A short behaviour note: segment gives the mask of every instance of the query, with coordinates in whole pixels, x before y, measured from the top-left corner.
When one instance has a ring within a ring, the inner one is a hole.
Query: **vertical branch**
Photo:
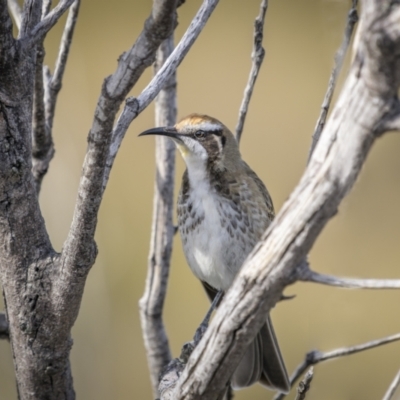
[[[321,107],[321,111],[313,134],[311,147],[309,153],[308,160],[310,159],[315,147],[318,142],[325,124],[332,99],[337,80],[343,65],[343,64],[356,22],[358,21],[357,6],[358,0],[352,0],[352,7],[349,12],[343,40],[334,57],[334,66],[329,80],[327,92],[326,93]]]
[[[260,7],[259,15],[257,17],[254,24],[254,41],[252,55],[252,65],[247,85],[244,92],[244,96],[240,107],[238,123],[235,129],[235,135],[238,143],[240,141],[249,104],[260,68],[266,52],[262,46],[263,34],[263,30],[266,12],[268,7],[268,0],[262,0]]]
[[[54,147],[52,137],[52,132],[55,108],[58,94],[62,85],[62,79],[70,49],[75,26],[78,16],[80,0],[75,0],[73,4],[71,5],[61,41],[58,57],[56,62],[54,75],[52,77],[47,67],[43,68],[43,61],[45,53],[42,40],[38,45],[36,70],[35,85],[35,105],[33,129],[33,146],[32,150],[33,160],[32,170],[38,194],[44,176],[47,172],[50,162],[54,155]],[[51,0],[46,0],[43,3],[42,20],[50,12]]]
[[[75,0],[71,6],[68,15],[64,31],[62,37],[59,51],[55,67],[54,73],[51,80],[50,87],[48,88],[49,92],[47,96],[45,104],[46,108],[46,118],[50,131],[52,130],[56,103],[58,94],[62,86],[62,81],[71,45],[75,27],[79,12],[80,0]]]
[[[154,195],[152,230],[151,242],[145,291],[140,301],[141,322],[154,396],[158,398],[158,390],[160,371],[172,360],[167,336],[162,318],[162,314],[168,279],[174,232],[173,219],[173,205],[175,162],[175,145],[170,139],[163,137],[157,137],[155,154],[156,164],[156,173]],[[176,74],[174,73],[168,80],[166,84],[157,97],[155,104],[156,126],[170,126],[175,124],[177,111],[176,102]],[[172,35],[162,43],[157,53],[155,72],[161,67],[174,49],[173,39]]]

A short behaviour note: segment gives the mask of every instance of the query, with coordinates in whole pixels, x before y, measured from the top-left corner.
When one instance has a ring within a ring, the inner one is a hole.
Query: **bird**
[[[267,189],[261,180],[242,158],[239,149],[238,143],[230,130],[218,120],[210,116],[199,114],[191,114],[178,122],[175,126],[151,128],[138,136],[159,135],[169,137],[174,141],[186,164],[179,193],[177,210],[179,231],[187,263],[194,274],[202,283],[211,302],[219,291],[226,292],[232,284],[244,261],[257,243],[274,218],[274,207]],[[290,391],[290,382],[269,314],[256,337],[247,349],[231,379],[231,384],[234,389],[241,389],[258,382],[269,388],[286,393]]]

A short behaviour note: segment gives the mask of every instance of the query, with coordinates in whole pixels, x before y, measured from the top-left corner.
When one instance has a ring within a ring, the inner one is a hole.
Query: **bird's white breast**
[[[214,189],[210,186],[205,169],[206,168],[198,168],[188,169],[190,189],[186,203],[191,205],[191,212],[188,213],[184,223],[179,226],[183,242],[184,251],[189,265],[195,275],[201,280],[206,282],[213,287],[217,289],[227,290],[247,255],[251,250],[252,246],[246,244],[243,240],[232,236],[227,229],[229,215],[233,218],[234,212],[230,213],[228,201],[217,194]]]

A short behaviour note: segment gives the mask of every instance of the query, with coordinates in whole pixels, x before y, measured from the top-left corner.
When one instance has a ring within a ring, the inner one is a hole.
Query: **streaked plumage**
[[[187,168],[184,174],[178,201],[178,223],[184,251],[188,263],[193,272],[204,284],[208,294],[212,300],[218,290],[227,291],[246,258],[271,222],[274,216],[274,209],[268,192],[261,180],[241,158],[237,143],[231,132],[218,120],[204,115],[192,114],[182,120],[172,128],[158,128],[144,133],[162,134],[173,138],[185,161]],[[237,388],[248,386],[258,381],[268,386],[287,392],[290,387],[288,377],[270,320],[268,315],[266,322],[240,363],[232,379],[233,386]]]

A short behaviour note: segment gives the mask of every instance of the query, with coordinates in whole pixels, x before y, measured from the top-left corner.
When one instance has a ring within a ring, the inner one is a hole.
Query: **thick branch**
[[[0,68],[2,65],[7,63],[7,58],[11,57],[10,50],[14,44],[14,40],[12,30],[12,23],[7,7],[7,0],[0,0]],[[6,95],[0,87],[0,101],[6,101]]]
[[[336,212],[341,201],[350,190],[358,175],[371,147],[379,133],[376,128],[381,121],[393,107],[399,85],[400,57],[400,6],[395,4],[387,11],[385,5],[377,0],[364,0],[365,6],[374,3],[377,14],[367,13],[368,7],[364,7],[364,29],[361,36],[360,48],[342,92],[301,180],[259,243],[246,261],[230,290],[226,294],[207,332],[193,353],[180,378],[174,393],[174,399],[187,399],[216,398],[230,377],[248,345],[262,325],[266,315],[279,299],[285,286],[291,282],[291,277],[297,265],[303,260],[327,222]]]
[[[354,354],[371,349],[400,340],[400,334],[396,334],[381,339],[375,340],[359,345],[348,347],[336,349],[328,352],[322,352],[315,350],[310,352],[306,354],[305,360],[296,368],[292,375],[290,381],[292,386],[303,374],[309,367],[317,364],[324,361]],[[279,400],[283,399],[286,395],[280,393],[274,397],[274,400]]]
[[[84,163],[72,224],[62,252],[62,258],[63,268],[58,281],[55,285],[55,295],[58,299],[57,308],[62,315],[66,309],[73,310],[77,315],[82,295],[86,276],[97,255],[97,250],[94,240],[94,236],[97,223],[97,217],[103,194],[103,177],[109,150],[112,128],[116,114],[125,96],[131,89],[145,69],[154,59],[156,51],[161,42],[169,36],[176,25],[176,0],[159,0],[154,2],[152,15],[148,18],[143,31],[131,49],[120,57],[116,73],[105,79],[95,112],[94,120],[88,138],[88,146]]]
[[[334,66],[329,80],[327,92],[326,93],[321,107],[321,111],[312,138],[312,142],[309,154],[309,158],[310,158],[320,137],[324,127],[334,92],[337,80],[342,68],[356,22],[358,21],[357,8],[358,0],[352,0],[352,7],[349,12],[343,40],[335,55],[334,62]]]
[[[175,144],[167,138],[161,137],[156,137],[156,148],[155,152],[156,172],[153,207],[152,233],[145,292],[139,303],[142,327],[154,397],[158,397],[158,390],[160,373],[171,360],[171,354],[162,316],[164,302],[166,293],[172,250],[172,244],[175,230],[173,223],[174,194],[175,154]],[[176,74],[174,73],[166,83],[165,87],[160,92],[155,101],[156,126],[171,126],[175,124],[177,111],[176,102]],[[159,70],[173,50],[174,46],[173,35],[162,43],[157,53],[155,72]]]
[[[113,131],[110,149],[110,153],[107,162],[107,167],[104,176],[103,185],[103,189],[105,189],[114,160],[127,130],[131,123],[154,99],[169,78],[174,72],[190,49],[207,22],[209,17],[220,0],[204,0],[199,10],[181,40],[167,60],[152,80],[137,98],[131,97],[127,99],[124,109]]]
[[[252,55],[252,65],[247,85],[244,92],[244,96],[239,111],[239,117],[235,132],[236,139],[239,143],[240,141],[249,105],[258,74],[265,55],[265,51],[262,45],[264,24],[266,12],[268,7],[268,0],[262,0],[259,14],[256,19],[254,25],[254,41]]]

